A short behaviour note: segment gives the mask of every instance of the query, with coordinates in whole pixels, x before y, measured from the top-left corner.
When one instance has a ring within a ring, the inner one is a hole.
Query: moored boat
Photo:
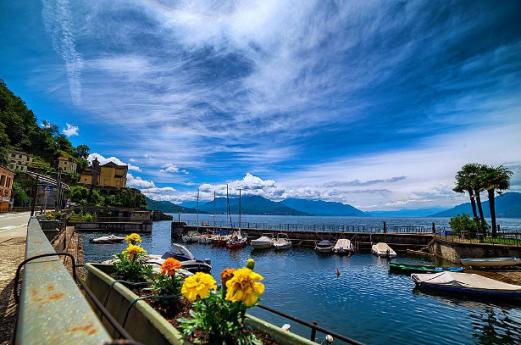
[[[350,240],[348,239],[338,239],[333,248],[333,252],[338,255],[350,255],[353,253],[354,249],[352,244]]]
[[[250,241],[250,245],[255,249],[267,249],[272,247],[274,241],[273,234],[269,233],[264,233],[266,234],[262,234],[262,236],[254,240]]]
[[[397,256],[396,252],[386,243],[384,242],[380,242],[372,246],[372,251],[371,249],[372,254],[380,257],[384,257],[393,258]]]
[[[182,236],[182,242],[185,243],[189,244],[192,243],[197,243],[200,236],[198,232],[190,232],[185,235]]]
[[[492,257],[490,258],[464,258],[460,259],[461,264],[465,266],[480,267],[505,267],[512,266],[521,265],[521,258],[515,257]]]
[[[506,283],[475,274],[466,273],[444,272],[431,274],[412,274],[411,277],[418,288],[425,290],[430,290],[461,295],[465,297],[470,295],[479,297],[500,298],[515,300],[521,300],[521,286]]]
[[[247,244],[247,238],[242,236],[241,232],[239,231],[238,233],[234,233],[231,237],[226,243],[226,247],[229,249],[239,249],[245,247]]]
[[[465,267],[442,267],[430,265],[421,265],[391,262],[389,265],[389,271],[393,273],[403,274],[420,273],[437,273],[446,271],[451,272],[463,272]]]
[[[334,247],[332,242],[328,240],[322,240],[318,242],[317,242],[315,246],[315,251],[319,253],[331,253]]]
[[[213,235],[211,238],[211,244],[215,246],[219,246],[221,247],[226,246],[226,243],[230,240],[231,236],[229,235]]]
[[[283,233],[278,233],[276,239],[273,243],[273,248],[276,250],[283,250],[291,248],[292,244],[290,240],[289,239],[288,235]]]
[[[96,238],[93,238],[89,240],[90,243],[101,244],[107,244],[120,243],[124,241],[125,239],[125,237],[118,236],[112,235],[107,235],[109,236],[104,236]]]
[[[196,259],[192,253],[185,247],[181,245],[177,244],[172,244],[172,248],[168,251],[161,255],[148,255],[146,262],[156,264],[153,266],[160,265],[168,258],[173,258],[181,262],[181,268],[193,273],[197,272],[201,272],[210,273],[212,268],[210,259],[200,260]]]

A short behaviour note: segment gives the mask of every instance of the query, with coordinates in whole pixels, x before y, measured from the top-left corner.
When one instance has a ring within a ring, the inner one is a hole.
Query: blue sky
[[[194,198],[198,186],[204,198],[223,193],[226,184],[277,200],[290,196],[346,202],[366,210],[449,206],[465,199],[451,192],[454,174],[461,165],[470,161],[509,165],[515,172],[513,190],[520,190],[521,156],[521,2],[517,1],[339,1],[103,1],[44,1],[8,1],[0,3],[0,77],[25,101],[41,121],[47,120],[60,126],[75,144],[86,143],[98,157],[130,164],[129,184],[158,200],[180,201]]]

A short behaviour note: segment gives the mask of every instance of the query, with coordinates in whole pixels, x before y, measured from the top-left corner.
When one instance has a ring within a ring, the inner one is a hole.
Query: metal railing
[[[340,340],[348,344],[359,345],[363,345],[365,344],[349,337],[339,334],[333,331],[327,329],[320,326],[315,322],[311,323],[300,319],[267,306],[261,305],[256,305],[260,308],[267,311],[290,320],[298,323],[311,329],[310,340],[315,342],[316,340],[317,331],[327,335],[331,336],[335,339]]]
[[[481,244],[502,245],[521,246],[521,232],[509,232],[499,231],[495,237],[492,237],[489,233],[485,236],[482,234],[472,234],[469,232],[463,232],[457,233],[448,231],[450,232],[444,232],[436,235],[436,237],[450,242],[466,243],[475,244]]]

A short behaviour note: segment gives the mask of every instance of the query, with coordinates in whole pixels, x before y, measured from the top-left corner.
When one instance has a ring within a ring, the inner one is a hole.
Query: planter
[[[86,284],[104,305],[110,313],[128,332],[135,340],[144,344],[164,345],[171,344],[175,345],[188,344],[183,340],[180,332],[152,307],[123,285],[116,282],[107,272],[111,269],[106,265],[86,264],[87,273]],[[290,332],[284,331],[280,328],[263,320],[247,314],[246,324],[268,335],[280,345],[316,345],[316,343]],[[103,320],[104,324],[112,335],[116,335],[110,324]]]

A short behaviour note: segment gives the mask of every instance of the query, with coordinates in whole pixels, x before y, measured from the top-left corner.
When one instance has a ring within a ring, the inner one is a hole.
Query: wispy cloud
[[[64,135],[68,137],[77,136],[79,135],[79,127],[68,123],[66,123],[66,128],[63,129],[62,132]]]
[[[108,162],[112,162],[119,165],[127,165],[129,169],[127,170],[140,172],[141,168],[138,166],[133,165],[129,163],[124,163],[123,161],[116,157],[107,157],[107,158],[102,155],[98,153],[91,153],[87,158],[87,159],[90,163],[94,160],[97,159],[102,165],[108,163]]]

